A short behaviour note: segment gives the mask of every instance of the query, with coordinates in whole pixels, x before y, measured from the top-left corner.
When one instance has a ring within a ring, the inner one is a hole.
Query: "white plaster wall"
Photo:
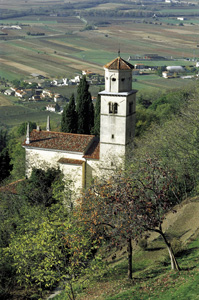
[[[105,68],[105,91],[108,92],[116,93],[121,92],[127,92],[132,90],[132,70],[110,70]],[[112,80],[114,77],[115,81]]]
[[[136,106],[135,94],[132,94],[126,97],[124,96],[117,96],[101,95],[101,121],[100,138],[100,142],[103,143],[117,144],[124,145],[129,142],[129,140],[133,138],[135,133],[135,104]],[[109,102],[118,103],[118,110],[117,114],[109,114]],[[132,110],[130,115],[129,111],[129,104],[132,103]]]
[[[74,182],[74,189],[77,193],[82,187],[82,165],[62,164],[57,162],[61,158],[68,158],[80,160],[84,161],[81,154],[55,151],[50,151],[39,149],[30,149],[26,148],[26,176],[30,176],[32,168],[34,167],[46,169],[44,168],[49,167],[53,167],[58,168],[58,166],[62,172],[63,170],[63,173],[66,179],[68,178]]]
[[[78,194],[81,192],[82,188],[82,165],[63,164],[62,164],[60,164],[60,170],[63,172],[65,180],[69,180],[72,181],[72,185],[71,187],[74,191],[77,195]]]

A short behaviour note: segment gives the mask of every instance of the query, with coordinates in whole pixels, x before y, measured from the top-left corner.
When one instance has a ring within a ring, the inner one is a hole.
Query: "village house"
[[[24,98],[26,94],[24,90],[16,89],[15,92],[15,97],[22,98]]]
[[[70,82],[75,84],[79,84],[80,83],[80,79],[83,77],[80,75],[78,75],[73,78],[75,79],[71,79]]]
[[[78,193],[84,188],[89,186],[95,177],[104,176],[109,176],[116,166],[121,165],[124,161],[127,152],[132,150],[135,133],[135,118],[136,96],[137,91],[132,89],[132,71],[134,67],[128,62],[119,57],[104,66],[105,74],[105,90],[99,93],[101,97],[101,112],[100,139],[92,135],[57,132],[51,131],[50,126],[50,120],[48,117],[46,130],[36,129],[30,133],[28,125],[26,139],[23,144],[26,154],[26,175],[30,176],[33,166],[41,168],[52,167],[59,167],[67,181],[68,178],[73,185],[73,191]]]
[[[165,78],[173,78],[173,73],[172,73],[168,71],[163,71],[162,73],[162,77]]]
[[[54,94],[54,102],[57,102],[55,103],[62,101],[63,99],[63,97],[59,94]]]
[[[53,98],[54,97],[54,93],[49,90],[45,89],[44,89],[41,94],[41,98]]]
[[[85,76],[83,75],[90,77],[95,75],[97,74],[88,70],[82,70],[82,75]]]
[[[5,90],[4,94],[8,96],[14,96],[15,92],[11,89],[6,89],[8,90]]]
[[[46,110],[50,112],[60,112],[60,106],[57,104],[50,104],[46,106]]]

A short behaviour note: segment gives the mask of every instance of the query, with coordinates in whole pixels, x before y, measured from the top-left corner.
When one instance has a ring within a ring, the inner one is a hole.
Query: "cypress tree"
[[[100,135],[100,117],[101,103],[101,99],[99,94],[98,94],[95,106],[95,110],[94,123],[94,128],[93,133],[97,136],[99,137]]]
[[[61,125],[61,131],[64,132],[73,133],[77,133],[77,116],[75,100],[74,94],[72,94],[70,99],[69,104],[66,105],[63,112],[62,116]]]
[[[88,91],[89,87],[89,86],[84,75],[83,77],[80,81],[80,83],[77,90],[77,106],[78,124],[78,128],[77,133],[84,134],[90,134],[92,129],[94,125],[94,109],[92,101],[90,92]]]
[[[4,179],[10,175],[10,171],[12,170],[8,148],[8,141],[7,132],[2,130],[0,132],[0,181],[4,180]]]

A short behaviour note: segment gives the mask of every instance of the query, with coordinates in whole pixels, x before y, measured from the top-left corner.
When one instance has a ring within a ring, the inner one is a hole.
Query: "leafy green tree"
[[[152,124],[156,122],[158,122],[158,118],[155,112],[151,110],[145,108],[140,105],[138,105],[136,111],[136,127],[135,134],[136,136],[140,136],[149,129]]]
[[[166,71],[166,66],[162,66],[158,67],[158,68],[156,72],[157,75],[161,77],[162,76],[162,72]]]
[[[9,141],[9,146],[8,144],[9,150],[9,155],[11,160],[10,161],[12,166],[11,175],[12,180],[16,180],[21,179],[25,177],[25,151],[21,144],[21,140],[15,139],[17,138],[11,138]]]
[[[12,81],[12,85],[13,84],[15,88],[19,88],[20,86],[20,82],[21,84],[20,80],[15,79]]]
[[[147,153],[151,156],[157,155],[165,165],[175,170],[178,177],[177,183],[181,192],[185,197],[190,193],[195,193],[198,191],[199,169],[199,163],[198,134],[199,130],[198,125],[198,118],[199,108],[196,94],[191,100],[187,100],[186,105],[182,107],[178,114],[171,118],[161,125],[154,125],[141,139],[136,141],[136,148],[133,155],[139,159]]]
[[[17,230],[11,238],[11,241],[8,247],[4,249],[4,256],[12,261],[12,266],[16,271],[16,278],[17,284],[21,286],[26,290],[27,295],[29,287],[34,287],[38,292],[40,298],[44,289],[48,289],[56,286],[58,282],[63,281],[65,277],[68,258],[67,249],[64,244],[64,220],[56,216],[51,213],[51,217],[48,217],[44,211],[40,210],[35,210],[35,213],[32,208],[26,217],[27,222],[24,221],[21,225],[18,225]],[[34,218],[29,219],[30,214],[35,214]]]
[[[1,220],[0,225],[0,295],[9,298],[9,291],[17,286],[21,285],[25,292],[28,300],[32,288],[39,293],[37,300],[39,299],[43,289],[51,288],[61,281],[65,279],[67,260],[68,262],[67,250],[64,240],[64,234],[68,217],[69,211],[65,204],[68,203],[67,198],[70,194],[68,191],[69,185],[66,187],[59,170],[50,170],[45,173],[35,170],[30,181],[28,180],[21,182],[22,187],[14,187],[15,191],[13,195],[9,188],[0,194],[0,216]]]
[[[23,122],[16,130],[16,137],[20,137],[26,135],[27,129],[27,122]],[[32,130],[37,128],[37,126],[35,122],[28,121],[30,122],[28,122],[29,124],[30,131],[32,131]]]
[[[63,192],[64,188],[64,181],[62,182],[63,175],[59,169],[51,168],[49,168],[46,170],[41,169],[33,168],[30,178],[29,178],[21,183],[21,186],[19,191],[28,202],[33,205],[44,205],[45,207],[49,207],[53,204],[57,204],[57,198],[54,197],[53,190],[53,184],[54,184],[58,181],[63,183],[59,187]]]
[[[78,128],[77,133],[84,134],[90,134],[92,129],[94,125],[94,109],[92,101],[90,92],[87,90],[89,90],[89,86],[86,80],[86,76],[82,76],[84,77],[80,80],[80,83],[77,90],[77,96],[76,100],[77,104],[78,126]]]
[[[68,250],[68,254],[69,260],[66,272],[66,278],[65,291],[67,295],[67,299],[74,300],[76,299],[76,294],[74,290],[74,283],[78,280],[79,287],[85,280],[85,275],[87,276],[89,275],[93,277],[95,273],[99,275],[99,273],[103,268],[105,264],[104,263],[101,256],[97,251],[100,245],[99,241],[95,238],[91,232],[87,230],[87,226],[81,222],[78,216],[80,211],[75,209],[72,216],[65,229],[65,244]]]
[[[75,100],[74,94],[72,94],[69,102],[65,107],[62,115],[61,126],[61,131],[64,132],[73,133],[77,133],[77,116]]]

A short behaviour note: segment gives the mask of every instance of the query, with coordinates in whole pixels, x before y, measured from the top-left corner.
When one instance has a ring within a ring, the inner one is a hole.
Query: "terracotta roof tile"
[[[100,144],[99,139],[95,139],[91,146],[89,148],[86,152],[84,156],[84,158],[97,159],[99,159],[100,153]]]
[[[77,160],[68,158],[60,158],[58,161],[59,163],[64,164],[76,164],[81,165],[85,162],[81,160]]]
[[[24,140],[23,146],[29,148],[39,148],[64,151],[78,152],[83,153],[87,152],[90,146],[95,140],[95,136],[93,135],[76,134],[68,133],[57,132],[47,131],[43,131],[33,130],[30,135],[30,144],[26,144]]]
[[[104,68],[116,70],[130,70],[134,69],[134,66],[120,57],[118,57],[112,61],[104,66]]]

